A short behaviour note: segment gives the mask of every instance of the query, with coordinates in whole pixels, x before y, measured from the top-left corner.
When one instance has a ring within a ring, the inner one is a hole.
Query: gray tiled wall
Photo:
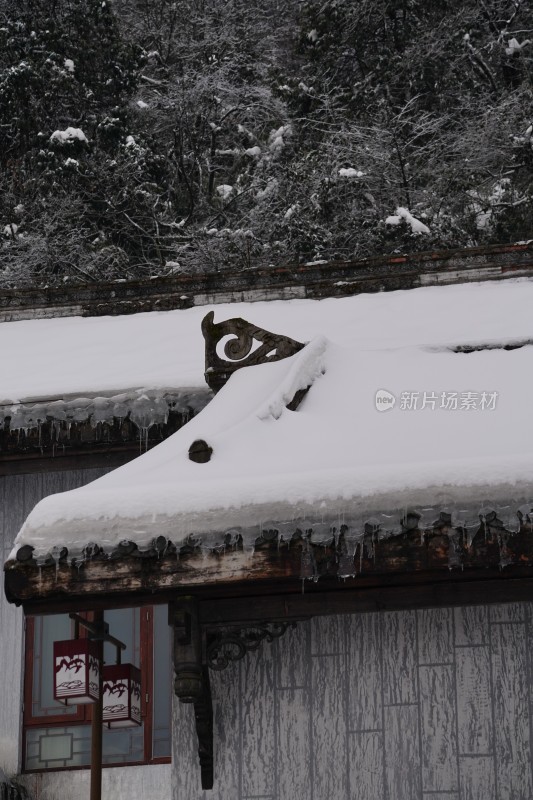
[[[174,702],[173,800],[357,800],[533,800],[531,716],[532,605],[520,604],[370,614],[313,619],[220,673],[212,673],[216,733],[215,790],[204,793],[200,790],[191,709]]]

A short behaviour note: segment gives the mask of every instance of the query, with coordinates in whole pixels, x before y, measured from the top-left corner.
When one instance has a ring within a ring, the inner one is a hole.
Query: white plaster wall
[[[104,768],[102,775],[102,799],[107,800],[171,800],[171,764],[162,765]],[[88,800],[90,789],[90,770],[69,770],[64,772],[31,774],[23,776],[18,780],[25,785],[29,792],[32,800]]]
[[[0,766],[9,778],[19,772],[21,764],[21,726],[23,663],[23,631],[24,621],[22,611],[6,601],[2,586],[0,593]],[[24,520],[38,501],[43,497],[56,492],[65,491],[84,484],[104,474],[109,469],[88,469],[39,474],[17,475],[0,477],[0,556],[3,564],[11,551],[15,537]]]
[[[0,590],[0,759],[0,767],[9,776],[16,774],[20,764],[20,719],[22,703],[22,667],[23,615],[21,610],[8,603],[4,596],[4,592]],[[25,509],[31,504],[32,508],[38,498],[33,498],[31,488],[26,482],[24,476],[11,476],[0,479],[0,557],[4,563],[12,547],[15,536],[25,517]]]
[[[11,691],[0,691],[0,768],[8,775],[14,775],[19,769],[20,734],[21,683],[22,667],[22,613],[14,608],[7,608],[5,601],[0,601],[0,675],[3,682],[7,678],[11,686]]]

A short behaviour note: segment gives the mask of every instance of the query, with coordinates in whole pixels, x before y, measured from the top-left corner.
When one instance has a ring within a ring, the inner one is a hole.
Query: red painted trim
[[[142,717],[144,724],[144,748],[145,758],[150,761],[152,759],[153,745],[153,694],[154,690],[153,679],[154,644],[153,625],[153,606],[141,607],[140,633],[141,643],[141,671],[142,681],[141,685],[142,697]]]
[[[35,636],[35,616],[26,616],[24,687],[23,741],[23,774],[34,774],[89,769],[89,765],[46,769],[29,770],[25,768],[26,740],[26,731],[39,728],[85,725],[91,722],[91,705],[78,706],[75,714],[33,717],[31,713],[32,707],[34,646]],[[144,765],[155,765],[171,763],[171,757],[152,757],[153,747],[153,708],[154,674],[153,663],[154,653],[153,606],[141,606],[140,611],[140,659],[142,682],[142,715],[144,727],[144,749],[145,759],[141,761],[104,764],[104,768],[109,768]],[[83,612],[89,620],[93,619],[93,612]],[[87,633],[81,627],[79,636],[84,639]]]

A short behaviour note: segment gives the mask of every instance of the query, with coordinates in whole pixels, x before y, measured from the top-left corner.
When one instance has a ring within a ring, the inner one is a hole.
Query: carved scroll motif
[[[231,628],[219,633],[208,639],[207,650],[207,664],[210,669],[217,671],[224,670],[230,663],[242,659],[250,651],[258,649],[263,641],[271,642],[283,636],[289,627],[295,628],[296,622],[279,622],[270,624],[259,624],[251,628]]]
[[[256,326],[239,317],[214,323],[214,312],[210,311],[202,320],[202,330],[205,341],[205,379],[210,388],[216,393],[224,386],[231,374],[242,367],[277,361],[295,354],[303,348],[304,344],[285,336],[272,333]],[[217,346],[226,335],[233,337],[225,343],[223,352],[227,360],[221,358],[217,352]]]
[[[201,624],[198,598],[186,596],[170,602],[168,619],[173,631],[173,657],[175,677],[174,686],[175,693],[181,702],[193,704],[202,790],[213,789],[214,776],[213,709],[209,673],[209,669],[222,670],[232,662],[243,658],[247,652],[258,649],[263,641],[271,642],[284,634],[289,627],[296,627],[296,622],[259,623],[251,628],[231,627],[210,631]]]

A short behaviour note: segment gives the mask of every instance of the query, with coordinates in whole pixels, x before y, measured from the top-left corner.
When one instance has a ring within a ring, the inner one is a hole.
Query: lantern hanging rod
[[[84,627],[91,634],[90,638],[96,641],[108,642],[116,647],[117,652],[116,656],[117,664],[121,664],[121,650],[126,650],[126,644],[109,634],[109,624],[103,621],[97,623],[88,621],[76,613],[73,612],[68,615],[75,623],[75,639],[79,638],[79,626]]]

